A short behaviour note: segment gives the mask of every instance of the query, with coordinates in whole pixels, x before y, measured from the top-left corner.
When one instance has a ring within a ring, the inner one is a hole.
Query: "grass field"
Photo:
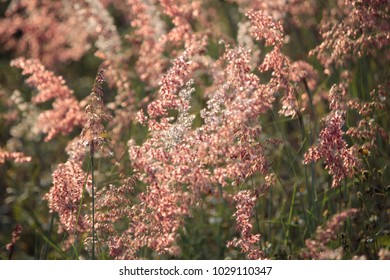
[[[381,259],[390,259],[390,175],[389,114],[390,4],[388,0],[317,1],[313,0],[273,1],[102,0],[36,1],[0,1],[0,259]]]

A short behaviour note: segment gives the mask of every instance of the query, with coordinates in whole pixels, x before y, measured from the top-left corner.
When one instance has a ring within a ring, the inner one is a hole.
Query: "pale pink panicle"
[[[109,246],[110,250],[109,252],[110,256],[116,259],[132,259],[136,258],[137,246],[137,241],[127,232],[118,231],[116,227],[118,224],[125,223],[131,216],[131,207],[132,203],[131,199],[133,190],[133,186],[135,183],[135,178],[132,177],[121,180],[121,185],[117,186],[110,184],[109,186],[97,191],[95,199],[95,203],[96,207],[95,212],[95,225],[97,240],[97,251],[104,247]],[[92,241],[90,238],[88,242]]]
[[[356,216],[359,210],[355,208],[351,208],[333,216],[327,223],[326,227],[324,228],[320,226],[317,228],[316,235],[314,239],[307,239],[305,242],[308,251],[302,253],[305,258],[316,259],[341,259],[343,255],[342,247],[335,250],[332,249],[327,246],[330,241],[337,239],[337,235],[338,231],[342,226],[346,219]]]
[[[316,87],[318,79],[318,75],[317,71],[313,68],[313,66],[308,63],[304,61],[296,61],[291,64],[291,81],[298,83],[303,81],[304,80],[307,84],[310,90],[314,90]]]
[[[241,191],[235,194],[233,198],[236,203],[236,211],[234,215],[236,218],[236,228],[240,234],[240,238],[235,238],[227,243],[227,247],[237,247],[241,249],[241,252],[247,255],[249,259],[265,259],[265,254],[260,249],[260,234],[252,234],[252,230],[253,226],[251,220],[256,202],[258,198],[258,194],[253,192],[249,190],[244,190],[246,191]]]
[[[196,129],[192,129],[193,116],[189,114],[190,106],[190,98],[193,91],[192,81],[188,79],[193,70],[191,62],[195,54],[192,50],[187,50],[176,59],[172,67],[163,78],[158,96],[148,107],[148,118],[141,111],[138,115],[139,120],[148,124],[150,137],[140,146],[136,145],[134,140],[129,141],[129,152],[133,167],[140,180],[147,184],[147,191],[139,196],[141,203],[132,206],[133,212],[130,216],[135,224],[129,231],[139,243],[133,246],[147,246],[161,253],[166,252],[172,254],[178,253],[174,242],[178,236],[178,230],[183,224],[183,218],[189,214],[190,208],[198,202],[201,194],[213,193],[213,184],[228,185],[227,180],[238,182],[244,181],[253,174],[259,173],[265,176],[269,175],[268,166],[264,152],[265,147],[258,139],[262,129],[255,123],[258,116],[270,108],[269,102],[264,102],[267,91],[256,91],[258,84],[258,78],[250,72],[248,53],[242,48],[228,49],[223,59],[227,66],[223,73],[227,80],[207,102],[207,108],[201,111],[205,124]],[[260,250],[253,248],[246,252],[250,258],[264,258]],[[256,241],[258,235],[249,236],[244,232],[243,247]],[[176,117],[170,117],[168,108],[177,111]],[[254,193],[257,197],[268,188]]]
[[[357,171],[359,167],[359,161],[357,157],[357,150],[355,146],[349,147],[344,139],[345,132],[342,129],[345,122],[345,107],[341,101],[342,90],[338,86],[334,85],[330,91],[330,113],[323,119],[324,127],[320,132],[318,145],[309,148],[304,157],[304,163],[307,164],[313,161],[315,162],[322,158],[326,164],[325,168],[328,169],[329,174],[333,175],[332,187],[337,187],[345,177],[352,177]]]
[[[147,184],[146,191],[139,195],[140,203],[133,205],[128,213],[131,223],[126,236],[119,236],[112,240],[112,252],[117,259],[128,257],[134,258],[137,251],[142,247],[146,246],[161,254],[165,253],[177,255],[179,251],[175,243],[178,237],[178,232],[183,223],[183,218],[188,214],[190,205],[191,195],[181,188],[181,184],[189,184],[193,179],[199,173],[194,151],[189,148],[193,140],[190,131],[193,116],[188,114],[190,97],[193,91],[192,84],[188,79],[191,72],[190,63],[191,52],[186,51],[176,59],[172,67],[162,79],[159,93],[156,100],[149,104],[147,112],[149,116],[145,116],[143,112],[138,113],[138,120],[147,123],[151,136],[140,146],[135,145],[133,140],[129,140],[129,152],[133,167],[140,180]],[[179,112],[176,121],[168,115],[168,109],[175,109]],[[130,239],[131,245],[128,250],[120,250],[117,244],[127,244]],[[202,183],[198,180],[198,187]],[[189,185],[189,189],[196,186]]]
[[[68,233],[68,238],[64,243],[64,247],[69,248],[75,241],[75,237],[87,231],[90,227],[89,215],[87,215],[88,208],[83,199],[85,190],[90,190],[92,186],[91,182],[91,178],[82,168],[83,160],[85,156],[85,149],[82,144],[82,141],[77,137],[66,146],[66,151],[68,155],[68,160],[64,163],[59,164],[52,174],[53,180],[52,185],[49,191],[43,198],[48,201],[50,212],[57,213],[59,218],[58,233],[65,231]]]
[[[18,224],[17,224],[12,232],[12,237],[11,242],[6,245],[5,246],[6,250],[7,250],[11,252],[14,248],[16,244],[16,243],[20,238],[21,234],[23,230],[23,229],[22,225]]]
[[[148,113],[151,118],[157,118],[158,116],[167,117],[167,109],[177,109],[179,104],[176,98],[176,94],[178,91],[185,83],[188,78],[190,71],[190,67],[191,61],[188,60],[188,51],[184,51],[175,61],[175,62],[171,69],[165,74],[160,83],[159,98],[148,105]],[[149,121],[149,127],[152,128],[151,126],[154,122]]]
[[[36,103],[42,103],[54,99],[53,104],[52,103],[53,109],[42,112],[38,117],[37,127],[43,132],[47,134],[45,141],[49,141],[58,134],[68,135],[76,126],[81,125],[83,114],[79,103],[73,94],[73,91],[67,87],[64,80],[61,76],[57,76],[52,72],[48,70],[36,59],[17,58],[11,62],[11,66],[14,66],[23,69],[22,75],[31,75],[26,81],[29,85],[38,89],[38,94],[32,98],[32,101]]]
[[[389,45],[390,41],[390,25],[388,9],[389,5],[388,1],[378,0],[366,0],[358,1],[347,0],[343,1],[337,1],[337,7],[325,12],[320,25],[320,32],[324,41],[309,53],[316,56],[325,67],[325,73],[329,74],[334,71],[334,67],[346,66],[348,62],[366,54],[375,55],[382,49]]]
[[[98,152],[103,156],[107,156],[112,154],[112,150],[111,143],[108,136],[104,126],[105,122],[108,122],[112,117],[107,111],[105,107],[102,99],[103,95],[102,84],[104,82],[104,78],[103,74],[104,70],[100,69],[97,74],[91,93],[88,100],[88,104],[85,109],[85,120],[81,134],[81,138],[84,144],[85,145],[91,147],[91,153]]]
[[[32,98],[32,101],[36,103],[42,103],[47,101],[51,99],[61,98],[65,98],[70,97],[73,93],[66,85],[64,79],[60,76],[56,76],[53,72],[46,70],[43,64],[37,59],[31,59],[19,58],[11,61],[11,66],[17,67],[22,69],[22,75],[31,75],[26,81],[29,86],[35,87],[39,91],[37,95]]]
[[[52,212],[58,212],[59,218],[62,228],[71,233],[80,232],[85,232],[88,228],[88,222],[84,216],[80,211],[84,210],[85,206],[80,203],[81,201],[84,188],[89,183],[87,179],[87,174],[83,171],[78,163],[73,161],[68,161],[65,163],[59,165],[53,174],[53,184],[49,192],[45,197],[48,201],[49,207]]]
[[[266,91],[273,93],[275,93],[282,90],[284,94],[281,99],[281,108],[279,112],[281,115],[295,117],[299,111],[299,108],[297,98],[297,88],[296,83],[299,76],[304,77],[303,70],[298,73],[296,65],[293,65],[288,57],[282,53],[281,48],[283,44],[284,36],[284,32],[281,23],[261,11],[254,11],[252,10],[246,13],[251,22],[251,35],[254,39],[259,40],[265,39],[265,45],[274,47],[271,51],[266,54],[263,61],[258,68],[260,72],[271,72],[271,79],[266,86]],[[272,97],[269,102],[272,102],[274,98]]]
[[[71,98],[60,99],[56,99],[52,104],[53,108],[52,110],[47,110],[41,113],[38,117],[38,127],[42,132],[47,134],[44,141],[48,141],[58,134],[66,135],[73,131],[74,127],[80,125],[82,121],[83,116],[79,102],[75,98],[71,97]]]
[[[287,2],[284,0],[227,0],[231,2],[236,2],[241,10],[248,11],[253,11],[251,10],[259,11],[268,16],[283,23],[283,25],[291,27],[291,25],[295,26],[299,28],[306,27],[313,27],[316,23],[315,15],[318,10],[318,6],[320,6],[316,0],[290,0]]]
[[[5,49],[13,51],[18,55],[25,55],[31,58],[39,59],[45,66],[54,67],[63,62],[79,60],[84,53],[89,49],[88,34],[78,23],[74,7],[75,1],[59,1],[43,0],[39,1],[23,0],[11,1],[4,18],[0,18],[0,43]]]
[[[362,145],[358,151],[364,155],[368,155],[367,154],[375,151],[377,147],[377,137],[379,134],[382,139],[388,139],[389,137],[388,131],[387,131],[377,122],[375,120],[376,115],[386,109],[385,102],[388,95],[388,90],[390,87],[390,81],[388,83],[384,85],[380,85],[370,93],[372,100],[370,101],[362,102],[355,99],[350,100],[348,103],[349,108],[353,109],[357,111],[361,118],[355,126],[350,126],[346,133],[346,134],[360,141]]]
[[[11,152],[4,150],[1,147],[0,150],[0,164],[3,164],[6,160],[10,160],[15,162],[18,163],[29,162],[33,159],[31,157],[27,156],[20,152]]]
[[[246,13],[246,15],[250,20],[252,25],[251,30],[251,36],[258,40],[265,40],[266,45],[271,46],[280,46],[283,42],[284,32],[281,23],[275,20],[271,16],[267,15],[261,11],[255,11],[251,10]]]
[[[156,87],[166,67],[167,61],[163,56],[164,44],[160,39],[162,35],[166,34],[165,27],[165,23],[160,18],[160,14],[154,1],[128,0],[128,3],[134,16],[131,22],[131,26],[136,29],[134,33],[134,37],[127,38],[134,44],[139,45],[139,54],[136,66],[137,73],[139,74],[140,79],[144,81],[149,85],[153,87]]]

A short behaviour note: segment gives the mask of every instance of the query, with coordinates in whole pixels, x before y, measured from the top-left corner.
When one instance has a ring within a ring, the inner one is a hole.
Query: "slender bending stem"
[[[313,190],[309,183],[308,172],[306,164],[305,166],[304,164],[305,181],[308,194],[309,198],[308,201],[309,207],[309,211],[312,213],[315,202],[314,201]],[[304,141],[304,143],[307,143],[307,137],[304,125],[303,117],[301,113],[301,112],[298,111],[297,113],[300,126],[301,129],[302,141]],[[310,218],[309,229],[310,229],[310,233],[313,232],[314,227],[313,220],[314,219]]]
[[[95,195],[94,190],[95,186],[94,181],[94,142],[93,140],[91,141],[90,152],[91,167],[91,171],[92,183],[91,181],[92,187],[92,260],[96,259],[95,258]]]

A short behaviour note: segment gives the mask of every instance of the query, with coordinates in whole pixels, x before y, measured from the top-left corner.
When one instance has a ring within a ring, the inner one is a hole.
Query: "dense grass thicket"
[[[62,1],[40,0],[2,0],[0,8],[0,259],[390,259],[390,173],[389,116],[390,2],[386,0],[264,0],[260,1],[224,0],[72,0]]]

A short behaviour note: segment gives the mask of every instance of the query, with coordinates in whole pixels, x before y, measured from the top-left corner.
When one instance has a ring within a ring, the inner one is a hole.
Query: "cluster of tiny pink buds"
[[[42,103],[47,101],[51,99],[60,98],[66,98],[72,95],[73,93],[65,84],[64,79],[60,76],[56,76],[53,72],[46,70],[44,66],[36,59],[31,59],[19,58],[11,61],[11,66],[17,67],[22,69],[22,75],[31,75],[26,81],[28,85],[37,88],[39,92],[37,95],[32,98],[32,101],[36,103]]]
[[[81,212],[85,206],[80,203],[82,198],[84,187],[89,184],[86,173],[83,171],[78,163],[73,161],[69,161],[64,164],[60,164],[54,172],[53,175],[53,185],[48,193],[45,197],[48,201],[50,210],[58,213],[61,225],[65,230],[71,233],[82,232],[86,231],[88,228],[88,224]]]
[[[342,250],[339,249],[337,252],[327,247],[327,244],[331,241],[337,239],[337,232],[347,218],[354,217],[358,213],[358,209],[354,208],[351,208],[333,216],[330,221],[327,222],[326,228],[318,227],[317,230],[316,235],[314,240],[310,239],[306,239],[305,243],[309,251],[304,253],[305,258],[320,259],[327,259],[331,258],[334,259],[338,259],[342,257]]]
[[[154,1],[128,0],[128,3],[134,16],[131,22],[132,27],[136,28],[134,34],[134,38],[128,38],[134,44],[140,44],[138,60],[136,64],[136,70],[139,75],[140,79],[146,82],[152,87],[156,87],[161,77],[167,62],[163,55],[164,47],[163,43],[160,39],[161,36],[166,33],[164,22],[160,19],[158,10]]]
[[[80,138],[76,138],[68,144],[66,151],[69,157],[67,161],[58,165],[52,175],[53,179],[52,185],[49,191],[43,198],[48,201],[50,212],[54,212],[58,214],[59,220],[58,231],[59,233],[64,231],[69,234],[68,238],[64,243],[65,247],[69,247],[73,243],[76,236],[85,232],[90,228],[90,223],[88,215],[86,215],[87,205],[83,202],[84,190],[90,191],[91,187],[91,178],[82,168],[83,161],[85,154],[85,149]]]
[[[264,259],[264,254],[259,248],[260,234],[251,234],[253,226],[250,220],[253,214],[253,210],[257,200],[258,195],[249,190],[244,190],[246,191],[241,191],[235,194],[233,198],[236,203],[236,211],[234,215],[236,217],[237,229],[240,234],[240,238],[235,238],[226,245],[229,247],[237,247],[241,248],[241,252],[247,254],[249,259]]]
[[[262,72],[272,71],[272,77],[267,86],[267,91],[275,93],[281,89],[284,93],[281,99],[281,108],[279,112],[281,115],[294,117],[298,111],[298,103],[296,97],[296,86],[297,76],[304,76],[305,74],[301,73],[297,73],[297,67],[293,67],[291,60],[280,51],[283,44],[284,36],[283,28],[280,22],[276,21],[270,16],[265,14],[261,11],[250,11],[246,14],[251,22],[251,35],[254,39],[259,40],[265,39],[265,45],[274,47],[271,51],[265,55],[264,60],[258,69]]]
[[[97,252],[108,245],[110,249],[110,256],[117,259],[132,259],[136,258],[137,242],[131,235],[126,232],[118,231],[115,225],[130,218],[131,214],[131,208],[132,202],[130,198],[133,191],[134,178],[130,177],[123,180],[122,184],[119,187],[111,184],[107,187],[102,188],[101,190],[97,191],[95,199],[96,206],[95,213],[95,226],[97,234]],[[91,248],[89,243],[87,247]],[[92,238],[88,240],[92,242]]]
[[[112,154],[112,148],[103,123],[109,121],[112,117],[107,113],[102,99],[103,93],[101,85],[104,82],[103,71],[102,69],[98,71],[93,88],[89,97],[89,103],[86,107],[86,111],[85,122],[83,129],[81,133],[81,138],[84,144],[91,147],[91,153],[95,152],[99,152],[103,156],[107,156]]]
[[[167,116],[167,109],[177,109],[178,105],[176,101],[176,94],[178,91],[185,83],[188,78],[190,71],[189,67],[191,63],[188,59],[188,51],[184,51],[176,60],[172,68],[165,74],[160,83],[159,99],[153,102],[148,105],[148,113],[151,118],[155,118],[161,116]]]
[[[362,147],[363,151],[368,151],[363,153],[364,154],[368,153],[376,148],[377,139],[377,135],[380,135],[384,140],[389,138],[388,132],[375,121],[376,116],[379,112],[383,112],[385,109],[385,105],[384,101],[386,100],[390,86],[390,80],[387,84],[378,86],[378,88],[374,90],[370,93],[372,100],[368,102],[360,102],[357,100],[350,100],[348,103],[349,108],[357,110],[358,114],[362,117],[359,121],[356,126],[351,127],[347,130],[346,134],[358,140],[362,143]]]
[[[178,237],[178,231],[183,223],[183,217],[188,214],[191,199],[194,195],[183,189],[181,184],[187,184],[189,189],[199,191],[203,183],[199,178],[199,173],[203,172],[196,157],[196,151],[191,150],[190,145],[195,145],[190,127],[194,118],[187,112],[190,108],[189,103],[192,91],[192,80],[187,81],[191,70],[189,58],[191,51],[186,51],[176,59],[172,67],[162,79],[159,93],[156,100],[150,103],[148,107],[148,119],[142,112],[138,112],[138,119],[148,125],[151,136],[140,146],[135,145],[134,140],[129,141],[129,152],[134,171],[140,175],[139,179],[148,185],[145,192],[139,195],[140,203],[133,206],[130,214],[132,221],[132,226],[127,233],[132,236],[132,245],[133,249],[127,252],[136,251],[145,246],[149,247],[159,253],[166,253],[175,255],[179,252],[175,242]],[[168,109],[174,109],[178,111],[177,119],[168,116]],[[126,252],[118,252],[118,248],[114,246],[113,251],[121,254],[116,257],[121,258]],[[116,241],[125,242],[123,238],[119,237]]]
[[[283,42],[284,34],[283,28],[280,22],[275,21],[272,17],[265,14],[261,11],[255,11],[251,10],[246,13],[246,16],[250,19],[252,26],[251,32],[251,36],[255,38],[256,40],[260,40],[264,39],[267,46],[280,46]]]
[[[332,187],[338,186],[341,182],[343,178],[352,176],[355,174],[359,164],[355,147],[348,148],[345,140],[343,139],[344,133],[342,129],[345,121],[345,112],[341,101],[340,100],[340,90],[338,86],[333,86],[330,92],[330,105],[331,111],[323,120],[326,126],[321,130],[319,138],[319,143],[317,146],[309,148],[304,157],[304,163],[307,164],[312,161],[317,161],[322,158],[323,158],[326,165],[326,168],[333,177]]]
[[[16,244],[16,243],[20,238],[23,228],[20,224],[17,224],[12,232],[12,237],[11,242],[6,245],[5,247],[11,254],[13,250]]]
[[[28,162],[31,161],[31,157],[27,156],[26,157],[23,153],[17,152],[9,152],[4,150],[0,148],[0,164],[2,164],[7,160],[11,160],[18,163]]]
[[[21,0],[11,1],[4,17],[0,18],[0,43],[5,49],[13,51],[18,55],[25,55],[29,57],[39,59],[45,66],[56,67],[60,63],[72,60],[78,60],[85,52],[89,48],[88,39],[88,34],[84,28],[77,23],[75,8],[77,5],[74,0],[70,1],[57,1],[43,0],[39,1]]]
[[[90,189],[91,185],[90,179],[82,169],[82,160],[81,156],[73,156],[85,151],[80,148],[81,142],[79,139],[74,141],[68,150],[69,157],[68,161],[63,164],[59,164],[57,168],[53,173],[53,181],[51,189],[44,197],[48,202],[50,211],[58,213],[59,219],[60,220],[59,231],[65,230],[72,235],[84,232],[89,228],[89,222],[88,217],[83,214],[85,210],[86,206],[82,201],[83,193],[85,189]]]
[[[325,12],[319,29],[324,41],[309,53],[311,55],[316,54],[321,63],[325,66],[325,73],[329,74],[333,71],[332,66],[345,66],[347,62],[365,54],[370,54],[374,55],[381,49],[383,49],[390,44],[390,38],[389,34],[390,30],[388,11],[389,4],[387,0],[365,0],[357,1],[348,0],[344,1],[337,1],[338,8]]]
[[[79,103],[74,96],[72,91],[65,85],[65,80],[61,77],[57,77],[53,72],[46,70],[44,66],[36,59],[29,59],[19,58],[11,61],[11,66],[14,66],[23,69],[23,74],[31,76],[26,80],[29,85],[37,88],[39,92],[36,96],[32,98],[33,102],[38,103],[42,103],[54,98],[53,110],[47,110],[40,114],[38,118],[38,126],[42,132],[47,133],[45,141],[49,141],[55,136],[60,133],[65,135],[70,133],[73,129],[73,128],[81,123],[83,116]]]

